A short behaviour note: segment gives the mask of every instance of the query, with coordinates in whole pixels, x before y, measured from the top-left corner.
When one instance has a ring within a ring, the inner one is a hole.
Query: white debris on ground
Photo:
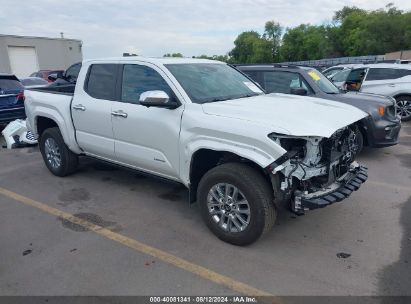
[[[17,120],[10,122],[4,129],[1,133],[4,137],[5,145],[8,149],[12,149],[29,145],[34,145],[38,143],[36,138],[31,132],[27,130],[26,120],[17,119]]]

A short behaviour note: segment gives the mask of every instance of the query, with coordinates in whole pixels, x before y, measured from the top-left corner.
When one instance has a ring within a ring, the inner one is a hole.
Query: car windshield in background
[[[16,77],[12,76],[0,76],[0,91],[17,90],[22,90],[23,88],[22,84],[18,81]]]
[[[308,74],[323,92],[329,94],[336,94],[340,93],[339,89],[326,77],[321,73],[315,70],[310,70],[309,72],[308,70]]]
[[[351,69],[346,69],[337,73],[333,76],[332,77],[332,81],[335,82],[345,82],[348,76],[351,71]]]
[[[341,71],[343,70],[341,69],[332,69],[334,70],[330,70],[322,74],[324,75],[328,78],[330,79],[335,75]]]
[[[249,79],[233,68],[225,64],[209,63],[196,63],[192,64],[167,64],[165,65],[177,80],[189,96],[194,103],[205,103],[254,96],[262,94],[264,92]]]

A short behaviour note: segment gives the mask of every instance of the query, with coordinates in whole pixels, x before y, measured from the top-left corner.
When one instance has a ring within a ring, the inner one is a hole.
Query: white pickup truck
[[[354,161],[355,132],[350,126],[367,115],[360,110],[345,104],[306,97],[278,94],[267,95],[249,78],[225,63],[207,60],[126,57],[114,59],[92,60],[83,62],[75,88],[48,88],[26,91],[26,108],[29,129],[39,136],[40,149],[47,167],[54,175],[63,176],[73,173],[82,154],[182,183],[189,189],[190,202],[198,202],[202,216],[210,230],[223,240],[236,245],[246,245],[252,243],[273,226],[279,207],[287,204],[296,213],[302,214],[307,210],[323,207],[346,198],[367,180],[367,170]]]

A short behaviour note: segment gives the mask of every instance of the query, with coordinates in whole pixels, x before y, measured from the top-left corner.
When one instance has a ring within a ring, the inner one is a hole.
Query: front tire
[[[360,127],[357,127],[355,132],[356,138],[356,142],[357,148],[356,155],[354,156],[358,156],[362,151],[364,147],[364,138],[363,134],[359,128]]]
[[[72,173],[76,170],[78,163],[78,156],[68,149],[64,141],[60,132],[59,128],[55,127],[56,128],[50,128],[45,130],[41,136],[39,144],[42,156],[45,163],[47,167],[51,173],[57,176],[62,177],[66,176]]]
[[[401,120],[404,121],[410,121],[411,119],[411,96],[399,96],[394,99],[396,99],[396,103],[397,113],[401,116]]]
[[[276,218],[276,211],[273,202],[273,191],[271,186],[257,170],[245,164],[237,163],[227,163],[216,167],[207,172],[200,181],[197,194],[202,217],[208,227],[217,237],[226,242],[236,245],[242,246],[251,244],[272,228]]]

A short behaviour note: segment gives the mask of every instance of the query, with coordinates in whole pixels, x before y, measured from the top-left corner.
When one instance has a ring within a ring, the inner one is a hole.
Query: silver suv
[[[326,70],[325,73],[329,70],[330,74],[330,79],[339,87],[346,90],[377,94],[393,97],[396,101],[397,111],[403,121],[407,121],[411,120],[411,65],[405,64],[368,64],[362,65],[344,66],[342,70],[332,75],[333,68]]]

